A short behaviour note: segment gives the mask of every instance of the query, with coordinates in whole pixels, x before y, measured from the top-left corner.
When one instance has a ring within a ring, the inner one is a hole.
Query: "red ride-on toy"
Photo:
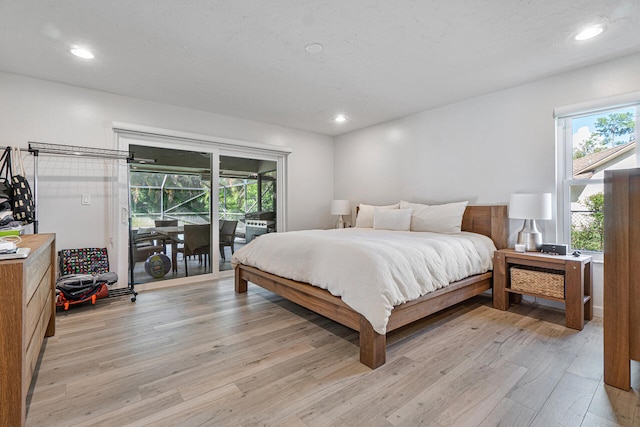
[[[70,305],[79,304],[90,300],[93,305],[98,298],[104,298],[108,296],[109,292],[107,286],[117,282],[117,274],[112,272],[97,275],[81,274],[68,275],[61,278],[57,281],[56,286],[57,291],[56,306],[64,307],[64,310],[68,310]]]

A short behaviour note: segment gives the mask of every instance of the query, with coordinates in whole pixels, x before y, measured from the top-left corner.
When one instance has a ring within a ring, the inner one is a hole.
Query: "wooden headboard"
[[[486,206],[467,206],[462,221],[462,231],[467,231],[485,235],[492,239],[497,249],[502,249],[507,247],[508,233],[508,226],[507,205],[488,205]]]

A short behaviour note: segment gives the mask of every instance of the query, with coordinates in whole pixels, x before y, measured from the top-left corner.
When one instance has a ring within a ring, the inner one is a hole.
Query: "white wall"
[[[557,107],[615,95],[640,90],[640,53],[619,59],[427,111],[337,137],[334,142],[335,197],[359,203],[386,204],[403,199],[418,202],[441,202],[465,200],[480,204],[507,203],[511,192],[555,192],[555,124],[552,111]],[[595,265],[595,305],[602,308],[602,265]],[[540,221],[545,241],[555,241],[555,222]],[[513,221],[511,225],[511,243],[521,224]]]
[[[28,141],[116,149],[112,126],[114,121],[274,145],[291,147],[293,151],[288,158],[288,228],[292,230],[331,226],[329,206],[333,196],[333,146],[331,137],[215,114],[192,110],[4,73],[0,73],[0,146],[17,146],[26,150]],[[102,160],[47,156],[41,155],[39,161],[39,206],[40,232],[56,232],[58,248],[97,246],[109,246],[111,211],[114,207],[111,191],[112,173],[110,163]],[[82,193],[91,194],[91,206],[81,206],[80,202]],[[33,156],[25,156],[25,165],[31,177],[33,166]]]

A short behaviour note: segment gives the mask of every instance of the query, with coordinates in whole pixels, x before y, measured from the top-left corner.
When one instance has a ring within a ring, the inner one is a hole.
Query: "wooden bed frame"
[[[373,369],[383,365],[386,359],[386,335],[376,333],[369,321],[353,310],[338,297],[332,295],[324,289],[271,274],[250,266],[240,264],[235,267],[235,292],[240,293],[247,292],[247,283],[251,282],[306,308],[333,320],[359,332],[360,354],[360,362]],[[475,296],[491,288],[493,273],[489,272],[469,277],[412,301],[394,307],[387,326],[389,332]],[[491,238],[498,249],[507,247],[508,230],[507,207],[503,205],[497,206],[468,206],[463,216],[462,230],[482,234]]]

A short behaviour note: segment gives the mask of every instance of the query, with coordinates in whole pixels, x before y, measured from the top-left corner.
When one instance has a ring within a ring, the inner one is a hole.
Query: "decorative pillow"
[[[440,205],[431,205],[417,204],[404,201],[400,201],[400,209],[413,209],[410,231],[424,231],[444,233],[460,233],[462,218],[466,208],[468,201],[444,204]]]
[[[358,214],[357,213],[355,228],[373,228],[374,208],[387,209],[399,209],[399,203],[393,205],[379,206],[370,205],[362,204],[359,205]]]
[[[410,230],[412,209],[396,209],[374,208],[373,224],[373,228],[380,230],[406,231]]]

